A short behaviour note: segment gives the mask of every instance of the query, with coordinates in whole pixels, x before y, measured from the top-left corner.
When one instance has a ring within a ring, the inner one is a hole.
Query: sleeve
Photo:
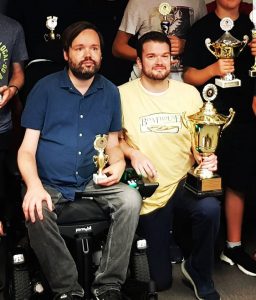
[[[16,62],[20,62],[24,61],[28,59],[28,55],[26,46],[25,42],[25,38],[23,29],[19,23],[17,23],[17,27],[15,35],[15,40],[11,59],[12,63]]]
[[[193,25],[190,30],[187,36],[187,37],[183,54],[183,63],[184,67],[193,67],[197,68],[196,60],[197,60],[198,55],[196,43],[196,39],[197,35],[196,34],[195,25]]]
[[[207,14],[207,9],[206,4],[204,0],[198,0],[198,6],[195,16],[195,21],[194,19],[195,23],[197,21]]]
[[[119,90],[118,90],[116,86],[113,91],[112,101],[113,105],[113,111],[111,123],[109,132],[116,132],[121,130],[122,128],[121,111],[121,103]]]
[[[191,108],[189,112],[188,110],[188,115],[192,115],[198,112],[201,107],[203,106],[203,102],[200,94],[198,90],[193,86],[191,86],[191,94],[190,92],[191,98]]]
[[[130,0],[127,5],[125,10],[124,13],[121,23],[119,27],[119,30],[130,34],[135,35],[139,30],[141,21],[140,12],[141,11],[140,9],[141,3],[140,5],[139,1],[134,0]]]
[[[38,130],[42,131],[44,124],[47,107],[47,88],[43,85],[41,79],[34,87],[29,94],[26,103],[25,107],[22,114],[21,121],[21,126],[27,128]]]

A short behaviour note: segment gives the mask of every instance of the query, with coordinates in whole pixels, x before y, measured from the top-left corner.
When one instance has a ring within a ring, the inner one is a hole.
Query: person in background
[[[256,276],[256,263],[251,256],[247,254],[242,244],[242,227],[245,205],[245,201],[250,198],[255,184],[255,180],[256,158],[255,154],[256,148],[256,139],[254,138],[256,130],[256,121],[252,106],[255,79],[249,76],[249,70],[254,63],[254,57],[251,55],[254,43],[251,43],[242,50],[238,57],[234,58],[216,59],[212,53],[210,53],[205,45],[206,38],[210,38],[212,42],[220,38],[224,33],[220,26],[220,22],[224,17],[228,17],[232,19],[234,23],[233,28],[229,31],[232,36],[241,41],[242,41],[245,34],[251,37],[251,30],[253,25],[248,16],[239,13],[240,0],[227,1],[225,0],[216,0],[216,7],[215,11],[209,14],[194,24],[187,39],[183,60],[185,68],[184,77],[184,81],[195,86],[201,91],[204,85],[208,83],[214,83],[215,78],[234,72],[235,76],[241,80],[241,86],[237,87],[222,88],[218,88],[218,95],[214,103],[214,105],[219,113],[228,115],[231,107],[235,110],[236,114],[230,126],[223,131],[218,147],[217,152],[219,163],[219,172],[222,177],[225,191],[225,201],[224,205],[227,228],[227,239],[226,244],[220,258],[231,265],[237,265],[240,270],[247,275]]]
[[[172,9],[171,13],[167,15],[167,19],[170,23],[168,35],[171,42],[171,54],[173,58],[171,75],[173,79],[182,80],[182,54],[184,49],[187,33],[192,24],[207,13],[205,1],[203,0],[183,0],[179,1],[171,0],[164,1],[160,0],[129,0],[120,25],[112,46],[112,52],[114,56],[135,62],[137,57],[137,53],[135,48],[131,46],[130,42],[134,36],[139,38],[148,31],[162,31],[161,26],[161,22],[163,18],[159,11],[159,5],[164,2],[170,5]],[[140,77],[140,70],[135,64],[131,73],[130,79],[134,79]]]
[[[138,221],[141,204],[141,197],[137,190],[119,182],[125,168],[125,162],[123,154],[119,146],[118,133],[121,129],[120,96],[117,87],[99,73],[102,57],[103,37],[93,24],[83,21],[71,24],[62,34],[64,56],[69,68],[45,77],[38,82],[29,94],[22,117],[21,125],[26,128],[25,135],[18,153],[18,165],[26,186],[24,193],[23,209],[26,220],[30,242],[54,295],[54,299],[82,299],[88,291],[84,291],[78,282],[78,275],[75,263],[68,250],[64,241],[61,237],[56,222],[58,217],[56,208],[63,206],[69,201],[75,201],[75,192],[84,191],[90,192],[101,207],[110,209],[111,223],[99,267],[96,273],[92,288],[95,299],[100,300],[121,300],[121,286],[125,282],[129,260],[131,247]],[[98,172],[92,157],[97,153],[94,147],[95,137],[100,134],[109,135],[105,149],[108,156],[108,165],[103,171],[107,178],[99,180],[97,186],[92,179],[93,174]]]
[[[142,208],[137,233],[148,241],[147,251],[151,278],[155,281],[158,290],[164,290],[170,288],[172,281],[172,265],[170,259],[170,236],[169,232],[172,225],[172,214],[174,235],[184,254],[185,260],[181,266],[182,272],[193,287],[197,298],[210,300],[220,299],[220,295],[215,289],[212,278],[214,258],[214,246],[219,227],[220,211],[219,201],[214,197],[203,197],[199,199],[196,195],[184,188],[186,174],[196,162],[204,168],[214,171],[217,169],[217,158],[214,154],[202,160],[201,156],[196,151],[192,151],[192,143],[190,131],[182,124],[182,113],[186,112],[188,116],[198,112],[203,103],[199,93],[193,86],[169,78],[171,55],[171,46],[169,38],[161,32],[152,31],[145,34],[139,39],[137,51],[138,55],[137,64],[141,71],[141,78],[129,82],[119,87],[121,97],[123,124],[123,133],[120,138],[121,147],[137,173],[141,175],[150,182],[159,182],[159,186],[152,196],[143,200]]]
[[[7,170],[7,158],[11,144],[12,122],[11,110],[12,100],[22,87],[24,83],[24,72],[23,67],[24,63],[28,58],[23,29],[21,25],[16,21],[0,13],[0,203],[1,207],[0,220],[4,218],[5,210],[4,206],[7,202],[7,184],[6,180],[7,176],[6,174]],[[3,235],[3,223],[0,221],[0,235]]]

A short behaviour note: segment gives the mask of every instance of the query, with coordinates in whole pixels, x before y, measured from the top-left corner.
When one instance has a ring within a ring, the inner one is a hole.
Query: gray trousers
[[[111,224],[108,232],[107,241],[103,251],[101,261],[94,280],[92,289],[95,295],[103,294],[109,288],[119,289],[125,280],[129,261],[130,253],[135,231],[137,227],[142,200],[140,195],[137,190],[132,188],[125,184],[121,183],[108,187],[103,187],[96,185],[91,181],[86,187],[85,191],[89,192],[94,195],[95,200],[103,207],[109,206],[111,213]],[[57,224],[57,216],[55,212],[48,209],[44,201],[43,211],[44,219],[41,221],[37,219],[35,223],[27,222],[28,232],[31,246],[35,253],[52,290],[54,294],[59,294],[72,291],[75,294],[83,296],[83,289],[79,284],[77,270],[73,259],[63,239],[60,235]],[[64,201],[62,194],[48,186],[44,186],[51,196],[54,205]]]

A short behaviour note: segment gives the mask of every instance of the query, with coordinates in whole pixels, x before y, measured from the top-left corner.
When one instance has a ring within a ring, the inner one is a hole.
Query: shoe
[[[244,273],[251,276],[256,276],[256,262],[250,255],[245,252],[242,246],[238,246],[231,248],[225,247],[223,251],[220,256],[220,259],[225,262],[231,265],[232,265],[236,264],[239,269]]]
[[[174,264],[179,264],[184,261],[184,259],[183,255],[179,246],[175,245],[171,245],[170,248],[170,252],[171,256],[170,254],[171,263]]]
[[[80,297],[77,295],[73,295],[72,292],[69,292],[65,293],[58,295],[53,299],[56,300],[82,300],[83,298],[84,297]]]
[[[199,276],[197,272],[193,269],[189,261],[183,261],[181,265],[181,270],[183,274],[186,279],[192,286],[193,287],[196,298],[200,300],[220,300],[221,298],[219,294],[215,289],[214,286],[213,281],[207,282],[203,281]]]
[[[96,295],[96,300],[122,300],[122,296],[120,291],[113,289],[109,289],[111,290],[108,290],[102,294],[101,294],[97,296]]]

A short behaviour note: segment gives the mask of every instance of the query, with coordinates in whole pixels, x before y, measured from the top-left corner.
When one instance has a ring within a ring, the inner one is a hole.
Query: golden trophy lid
[[[221,125],[226,123],[227,119],[227,117],[221,114],[218,114],[212,103],[212,102],[217,96],[218,90],[217,92],[217,87],[213,84],[207,84],[204,88],[202,92],[202,95],[205,101],[206,101],[200,111],[195,114],[188,116],[189,120],[192,121],[197,124],[214,125]]]
[[[159,9],[158,9],[161,15],[166,16],[169,14],[170,14],[170,13],[172,9],[170,4],[166,2],[164,2],[159,5]]]

